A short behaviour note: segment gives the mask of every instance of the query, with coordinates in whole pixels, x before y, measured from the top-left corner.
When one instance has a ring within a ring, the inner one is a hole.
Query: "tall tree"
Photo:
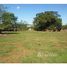
[[[5,11],[5,9],[4,5],[0,4],[0,34],[3,28],[2,21],[2,16]]]
[[[16,18],[14,14],[9,12],[4,12],[6,13],[3,13],[2,17],[2,21],[4,29],[8,29],[12,28],[15,29],[16,28],[16,24],[17,16]]]
[[[45,12],[44,12],[36,14],[36,18],[35,16],[33,23],[35,31],[36,30],[42,31],[43,30],[47,29],[52,25],[56,26],[57,21],[58,23],[59,23],[60,22],[61,24],[61,21],[60,21],[58,22],[58,21],[60,18],[60,14],[59,16],[58,12],[54,11],[47,11]]]

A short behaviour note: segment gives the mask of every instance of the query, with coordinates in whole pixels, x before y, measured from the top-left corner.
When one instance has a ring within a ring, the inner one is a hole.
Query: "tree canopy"
[[[9,30],[13,29],[13,31],[16,27],[16,24],[17,18],[14,14],[6,11],[4,6],[2,5],[0,5],[0,34],[2,30]]]
[[[5,29],[9,28],[9,30],[11,26],[12,27],[14,28],[16,25],[17,16],[16,18],[15,15],[13,13],[5,12],[4,14],[3,12],[2,19],[2,23]]]
[[[47,29],[52,26],[56,27],[57,30],[59,29],[60,30],[62,25],[62,19],[60,18],[60,15],[58,14],[58,12],[55,11],[46,11],[46,12],[38,13],[38,14],[36,14],[36,17],[34,18],[33,25],[34,25],[34,28],[35,30],[42,31]],[[60,29],[59,28],[60,28]]]
[[[61,17],[58,13],[57,11],[44,11],[46,12],[37,13],[35,18],[34,19],[33,24],[33,28],[38,31],[52,30],[54,31],[58,30],[56,31],[60,31],[62,27],[62,21]],[[13,14],[15,13],[8,12],[6,11],[4,5],[0,5],[0,34],[2,30],[10,31],[13,30],[11,31],[20,30],[28,30],[28,26],[27,28],[28,24],[24,22],[22,23],[17,23],[17,17]]]

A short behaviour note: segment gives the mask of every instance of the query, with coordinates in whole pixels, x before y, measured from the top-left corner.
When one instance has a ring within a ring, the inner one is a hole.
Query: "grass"
[[[11,35],[10,33],[6,34],[4,34],[0,35],[0,63],[67,63],[67,32],[62,32],[64,31],[58,32],[42,32],[38,31],[40,32],[34,31],[24,31],[22,32],[11,32]],[[17,33],[19,34],[16,34]]]

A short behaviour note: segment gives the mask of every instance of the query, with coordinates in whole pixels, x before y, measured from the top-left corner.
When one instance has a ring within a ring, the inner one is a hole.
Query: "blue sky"
[[[14,13],[16,17],[17,16],[18,17],[18,21],[24,20],[22,21],[27,21],[27,23],[32,24],[33,20],[33,19],[36,15],[37,13],[47,11],[59,11],[57,12],[61,15],[62,21],[63,24],[67,24],[67,4],[5,4],[5,6],[6,6],[8,11]]]

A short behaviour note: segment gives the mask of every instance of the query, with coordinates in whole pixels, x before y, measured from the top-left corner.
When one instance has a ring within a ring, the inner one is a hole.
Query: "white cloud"
[[[20,9],[20,6],[17,6],[17,9]]]

